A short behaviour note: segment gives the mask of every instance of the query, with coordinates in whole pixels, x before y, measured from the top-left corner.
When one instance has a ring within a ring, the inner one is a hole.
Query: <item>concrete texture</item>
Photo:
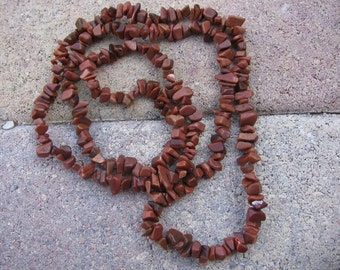
[[[292,0],[282,1],[234,1],[206,0],[200,2],[201,7],[212,6],[222,15],[234,14],[243,16],[247,19],[245,26],[248,31],[246,36],[249,54],[253,57],[251,86],[257,92],[253,101],[258,111],[264,114],[281,114],[287,112],[340,112],[340,97],[336,81],[339,76],[338,66],[339,62],[339,45],[338,38],[340,31],[338,17],[339,1],[296,1]],[[74,22],[79,16],[91,21],[98,14],[102,8],[117,4],[110,1],[65,1],[57,0],[39,1],[4,1],[0,2],[1,14],[0,34],[3,48],[0,59],[0,68],[1,92],[4,98],[0,99],[0,120],[12,120],[22,123],[31,123],[29,115],[33,99],[39,94],[43,85],[50,80],[50,60],[58,39],[62,39],[75,29]],[[195,91],[194,102],[208,112],[216,105],[217,91],[212,91],[217,85],[213,77],[218,71],[215,56],[214,44],[204,44],[201,37],[194,37],[175,43],[161,42],[162,51],[175,60],[175,73],[183,79],[186,85],[193,87]],[[102,68],[98,72],[102,84],[118,90],[129,91],[139,78],[158,79],[159,73],[142,57],[130,56],[109,67]],[[111,120],[134,119],[155,119],[151,104],[145,105],[137,103],[139,109],[127,114],[122,110],[102,107],[91,110],[93,118]],[[181,8],[186,4],[194,5],[196,1],[156,1],[146,0],[141,5],[150,12],[159,13],[160,6]],[[71,117],[61,106],[56,106],[51,121],[59,122]],[[101,42],[100,46],[107,47],[109,42],[119,42],[114,39]],[[116,80],[125,77],[128,70],[131,80]],[[20,101],[20,109],[10,110],[16,107]]]
[[[91,19],[104,7],[118,4],[111,1],[28,1],[4,1],[0,3],[0,41],[3,49],[0,55],[0,125],[7,129],[13,120],[18,126],[8,130],[0,129],[0,269],[326,269],[338,269],[340,265],[339,197],[340,163],[340,127],[339,66],[339,3],[335,1],[200,1],[200,6],[213,6],[223,15],[234,14],[246,17],[248,54],[252,56],[251,88],[256,92],[252,102],[261,115],[256,126],[260,139],[256,146],[263,159],[256,167],[269,207],[265,209],[268,219],[263,225],[258,242],[250,247],[248,253],[234,255],[222,262],[209,262],[204,268],[194,260],[179,257],[176,252],[166,252],[141,235],[140,223],[143,205],[148,198],[145,194],[125,193],[112,197],[109,191],[90,181],[85,181],[67,170],[55,159],[38,159],[35,154],[36,140],[30,118],[30,112],[34,98],[40,93],[42,86],[50,80],[49,63],[57,40],[63,38],[73,29],[76,17]],[[242,176],[235,162],[238,153],[234,148],[237,125],[235,120],[232,139],[227,144],[229,156],[224,162],[224,170],[208,181],[202,181],[192,195],[185,197],[163,212],[162,219],[167,228],[173,227],[194,234],[194,238],[209,244],[221,241],[226,235],[239,230],[244,222],[246,206],[244,193],[240,182]],[[146,165],[158,153],[169,136],[169,128],[159,117],[159,113],[146,99],[138,99],[134,106],[128,109],[91,102],[91,118],[100,120],[91,127],[96,140],[106,156],[133,155]],[[207,129],[200,142],[197,163],[207,155],[206,146],[212,127],[211,109],[217,104],[217,85],[213,78],[218,71],[214,58],[214,44],[203,44],[201,37],[193,37],[178,43],[161,42],[162,50],[175,60],[175,74],[195,90],[193,102],[205,111]],[[159,79],[159,73],[142,57],[131,54],[114,65],[100,68],[97,75],[103,84],[117,90],[129,91],[138,78]],[[57,124],[51,125],[49,132],[57,144],[64,142],[74,145],[76,139],[73,127],[69,125],[70,109],[58,102],[52,107],[48,120]],[[147,11],[158,13],[160,6],[183,7],[186,3],[193,7],[194,1],[147,1],[141,4]],[[96,50],[118,40],[107,40],[92,48]],[[79,154],[79,148],[73,148]]]
[[[142,231],[139,227],[143,205],[149,198],[144,194],[128,192],[112,197],[110,191],[90,181],[84,181],[77,174],[65,170],[59,161],[52,159],[40,159],[35,156],[35,141],[31,126],[20,126],[8,131],[0,131],[0,139],[3,143],[0,154],[3,159],[0,165],[2,184],[0,190],[2,197],[0,205],[1,213],[0,264],[2,269],[45,269],[49,268],[86,269],[199,269],[198,261],[179,257],[176,252],[164,251],[150,240],[141,237]],[[263,185],[263,191],[270,206],[265,210],[268,219],[264,224],[256,245],[250,245],[249,252],[232,256],[224,261],[208,263],[204,269],[336,269],[339,264],[339,158],[340,154],[339,135],[340,118],[336,115],[301,116],[290,115],[286,116],[265,116],[260,118],[257,127],[261,135],[258,146],[262,159],[256,169]],[[194,234],[194,238],[209,244],[219,242],[229,234],[240,229],[244,222],[246,206],[246,197],[240,182],[242,176],[235,162],[236,151],[229,150],[230,154],[224,162],[225,169],[211,180],[201,182],[193,194],[185,197],[163,212],[162,217],[165,227],[173,227]],[[107,156],[115,156],[119,153],[136,156],[143,164],[148,164],[153,156],[161,150],[162,145],[167,139],[167,127],[163,121],[127,121],[123,122],[97,123],[93,125],[93,134]],[[52,125],[51,130],[56,142],[73,143],[76,138],[73,127],[65,125]],[[196,160],[204,158],[204,150],[210,134],[206,131],[199,146],[200,153]],[[226,146],[232,150],[236,139],[234,135]],[[212,118],[207,118],[208,130],[211,126]],[[166,131],[157,136],[160,129]]]

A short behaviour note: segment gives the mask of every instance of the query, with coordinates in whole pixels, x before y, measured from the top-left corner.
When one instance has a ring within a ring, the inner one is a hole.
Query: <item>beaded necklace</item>
[[[143,235],[158,243],[165,249],[176,249],[181,256],[198,258],[200,263],[205,263],[209,260],[222,260],[235,251],[242,252],[247,251],[247,244],[253,244],[257,239],[261,224],[266,218],[265,213],[260,210],[268,205],[263,199],[261,184],[254,172],[254,165],[260,158],[254,146],[258,138],[254,126],[258,116],[249,101],[254,92],[248,89],[250,57],[246,53],[246,46],[243,35],[245,31],[242,25],[246,19],[236,16],[223,17],[210,7],[204,9],[197,5],[192,8],[186,5],[183,9],[161,8],[160,15],[145,12],[139,3],[133,5],[129,1],[112,7],[102,9],[101,14],[89,22],[80,18],[76,20],[76,29],[67,36],[63,41],[59,41],[52,62],[52,81],[44,86],[43,90],[35,100],[32,115],[39,144],[36,150],[38,157],[54,156],[62,162],[66,169],[72,169],[85,179],[89,178],[109,187],[113,195],[128,190],[148,192],[151,200],[144,205],[141,227],[145,230]],[[240,129],[236,148],[243,153],[237,160],[244,175],[242,183],[248,196],[249,207],[247,211],[245,224],[240,232],[235,232],[221,243],[211,246],[206,245],[194,240],[192,234],[185,234],[173,228],[165,231],[160,221],[162,209],[169,206],[180,198],[194,191],[199,179],[213,177],[216,171],[222,171],[222,162],[226,154],[225,144],[230,135],[231,120],[232,114],[238,114]],[[97,147],[89,131],[91,121],[87,116],[89,102],[84,100],[80,100],[76,83],[81,80],[85,81],[92,97],[102,103],[120,104],[127,107],[131,106],[134,100],[140,96],[144,96],[153,100],[155,106],[172,128],[170,137],[159,155],[153,158],[148,166],[140,163],[136,158],[122,155],[116,157],[106,158]],[[192,35],[203,35],[205,42],[216,41],[217,59],[221,73],[215,76],[220,86],[219,107],[214,110],[215,133],[211,137],[208,147],[211,153],[209,159],[198,164],[193,163],[200,135],[206,128],[202,122],[203,112],[192,104],[193,89],[183,86],[183,82],[175,77],[173,67],[174,61],[161,52],[159,44],[153,42],[164,40],[179,41]],[[158,81],[137,80],[136,86],[128,92],[111,92],[110,87],[101,87],[96,77],[96,69],[101,65],[113,63],[122,57],[135,51],[147,57],[155,67],[161,69],[166,84],[162,87]],[[76,126],[77,143],[82,149],[82,154],[90,156],[91,160],[88,164],[76,159],[70,146],[64,145],[57,147],[47,133],[48,127],[44,119],[51,105],[58,95],[61,91],[61,100],[69,103],[72,108],[72,124]],[[123,40],[122,44],[112,44],[106,49],[102,48],[99,53],[86,53],[87,46],[111,34]],[[136,40],[149,40],[149,42],[140,42]]]

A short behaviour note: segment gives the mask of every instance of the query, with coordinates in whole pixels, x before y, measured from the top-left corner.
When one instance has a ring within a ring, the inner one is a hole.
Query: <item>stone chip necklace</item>
[[[191,8],[187,6],[181,9],[169,8],[161,8],[160,14],[149,13],[142,9],[139,3],[133,5],[129,1],[112,7],[102,9],[101,14],[91,22],[80,18],[76,20],[76,29],[67,36],[63,41],[59,41],[52,62],[52,81],[44,86],[42,91],[35,101],[31,115],[34,122],[39,144],[36,149],[37,155],[41,157],[54,156],[64,164],[65,168],[77,172],[82,178],[96,181],[104,186],[108,186],[113,194],[128,190],[148,192],[151,200],[144,205],[141,227],[145,230],[143,235],[158,243],[165,250],[174,249],[182,256],[197,258],[201,264],[210,260],[222,260],[235,252],[247,252],[247,245],[256,242],[262,222],[267,218],[262,210],[266,206],[260,182],[254,172],[254,165],[260,158],[254,146],[258,138],[254,125],[258,116],[249,100],[253,95],[253,91],[249,90],[249,66],[251,58],[246,54],[245,31],[242,25],[246,19],[236,16],[221,17],[213,8],[201,8],[198,4]],[[169,206],[182,197],[193,192],[200,179],[213,177],[216,171],[222,171],[221,162],[226,155],[225,142],[230,137],[231,119],[233,114],[238,114],[240,127],[236,147],[242,154],[237,161],[244,176],[242,182],[248,197],[248,207],[245,224],[240,232],[234,232],[220,243],[210,246],[202,244],[190,235],[173,228],[166,231],[160,221],[162,209]],[[96,145],[89,131],[91,120],[87,117],[89,101],[80,100],[76,83],[81,80],[85,81],[93,99],[97,99],[101,103],[120,104],[129,108],[137,97],[142,96],[152,99],[167,123],[172,127],[170,137],[161,152],[151,160],[150,165],[142,165],[136,158],[122,155],[115,157],[104,157],[100,150]],[[204,42],[215,42],[220,73],[214,77],[219,83],[220,91],[219,106],[214,111],[215,132],[211,137],[208,148],[211,153],[209,159],[198,164],[193,163],[200,135],[206,128],[202,122],[203,112],[192,104],[193,89],[183,85],[183,81],[175,77],[173,67],[174,61],[161,52],[160,45],[154,41],[166,40],[177,42],[193,35],[203,35]],[[137,80],[136,85],[128,92],[111,92],[110,87],[101,87],[96,77],[96,71],[99,66],[110,64],[133,52],[146,56],[156,68],[160,69],[166,82],[163,86],[158,81]],[[71,147],[67,145],[55,146],[47,132],[48,128],[45,118],[51,105],[56,99],[60,91],[62,100],[72,107],[72,123],[75,127],[78,138],[77,143],[82,149],[82,154],[90,157],[90,162],[86,164],[74,156]],[[101,48],[99,53],[87,52],[88,46],[109,35],[113,35],[122,40],[122,44],[110,44],[108,48]]]

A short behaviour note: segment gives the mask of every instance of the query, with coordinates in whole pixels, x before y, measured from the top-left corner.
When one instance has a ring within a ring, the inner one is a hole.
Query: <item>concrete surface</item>
[[[268,219],[263,225],[258,242],[250,247],[248,253],[234,255],[222,262],[214,262],[202,267],[194,260],[179,257],[176,252],[166,252],[141,235],[140,223],[143,205],[148,198],[145,194],[125,193],[112,197],[109,191],[94,183],[82,180],[54,159],[38,159],[35,154],[36,140],[30,118],[32,103],[50,77],[49,64],[57,39],[62,39],[73,29],[76,17],[91,19],[104,7],[117,4],[110,1],[26,1],[4,1],[0,3],[0,41],[3,49],[0,55],[0,125],[13,120],[18,126],[10,130],[0,129],[0,269],[324,269],[338,269],[340,265],[339,197],[340,163],[340,127],[339,68],[339,3],[335,1],[200,1],[199,5],[215,7],[222,15],[234,14],[246,17],[248,54],[252,56],[251,88],[256,92],[252,102],[261,115],[256,126],[260,137],[257,148],[263,159],[255,168],[263,183],[263,191],[270,206],[265,209]],[[237,125],[235,123],[232,138],[227,144],[229,155],[224,162],[225,169],[210,181],[203,181],[192,195],[187,196],[164,211],[162,217],[166,227],[175,227],[194,234],[195,238],[211,245],[242,226],[245,215],[245,197],[240,181],[242,177],[234,161],[238,154],[234,148]],[[91,117],[98,120],[92,127],[96,139],[107,156],[133,155],[146,165],[157,154],[168,137],[169,131],[150,102],[141,99],[130,109],[102,106],[95,102],[91,103]],[[192,101],[205,111],[205,122],[208,128],[201,140],[197,162],[206,155],[205,148],[212,126],[211,109],[216,105],[217,89],[212,76],[218,72],[214,59],[214,44],[203,44],[198,36],[178,43],[161,43],[162,50],[175,60],[175,73],[196,91]],[[133,54],[112,66],[102,67],[98,72],[101,83],[116,89],[130,89],[138,78],[159,79],[159,72],[142,58]],[[57,144],[64,142],[75,145],[74,128],[68,124],[70,117],[69,108],[58,103],[52,107],[48,122],[61,123],[51,125],[50,133]],[[141,4],[147,11],[158,13],[160,6],[182,7],[187,3],[193,6],[194,1],[147,1]],[[100,46],[106,47],[110,41],[103,41]]]
[[[340,112],[340,97],[336,81],[339,76],[337,66],[339,62],[339,1],[310,1],[280,0],[240,1],[202,0],[199,4],[203,7],[212,6],[222,15],[234,14],[244,16],[246,20],[248,54],[253,57],[251,84],[256,94],[253,101],[258,111],[264,114],[280,114],[288,112]],[[62,39],[75,29],[74,22],[79,16],[91,21],[99,13],[101,9],[119,3],[110,1],[78,1],[66,0],[26,1],[0,1],[1,19],[0,29],[2,46],[0,61],[0,79],[2,83],[1,91],[4,98],[0,99],[0,120],[12,120],[22,123],[31,123],[29,113],[33,99],[40,93],[43,85],[50,79],[50,60],[58,39]],[[217,84],[213,78],[218,71],[215,61],[214,44],[204,44],[200,36],[176,43],[161,43],[161,50],[175,60],[175,74],[180,75],[186,84],[195,90],[194,102],[208,112],[215,106],[218,92],[210,90],[216,88]],[[102,84],[118,90],[129,91],[139,78],[153,79],[159,77],[159,71],[155,70],[144,58],[131,56],[123,59],[114,65],[100,69],[98,73]],[[102,106],[91,111],[95,119],[115,120],[130,119],[153,119],[157,117],[152,110],[152,105],[145,106],[137,103],[139,109],[127,114],[118,108],[113,109]],[[145,0],[141,5],[150,12],[159,13],[160,6],[181,8],[186,4],[194,5],[197,1],[157,1]],[[56,106],[51,121],[59,122],[70,118],[68,111]],[[105,48],[110,43],[118,41],[113,39],[99,44]],[[126,71],[129,71],[130,80],[115,80],[126,76]],[[15,109],[20,99],[20,108]]]

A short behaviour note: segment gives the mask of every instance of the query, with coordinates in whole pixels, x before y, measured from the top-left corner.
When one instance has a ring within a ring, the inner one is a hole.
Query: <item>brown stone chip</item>
[[[252,208],[248,208],[247,215],[247,220],[251,222],[255,222],[257,223],[266,220],[266,216],[265,213],[260,210],[256,210]]]
[[[65,90],[62,92],[61,98],[63,102],[64,101],[71,99],[77,92],[74,88],[70,88]]]
[[[165,237],[162,237],[158,242],[158,243],[164,250],[168,250],[168,246],[167,241]]]
[[[235,84],[238,82],[238,77],[231,72],[224,74],[215,75],[215,79],[226,82],[230,83]]]
[[[248,90],[244,91],[238,92],[235,94],[235,100],[238,100],[247,99],[253,96],[253,94],[254,94],[252,90]]]
[[[90,70],[88,71],[92,71],[96,70],[97,67],[96,64],[89,59],[86,60],[79,65],[79,70],[83,72],[86,69]]]
[[[175,229],[171,228],[166,234],[166,237],[169,247],[174,248],[179,242],[183,242],[184,240],[184,235],[179,231]]]
[[[210,143],[208,146],[209,149],[214,152],[224,152],[225,150],[225,148],[224,143],[220,142],[216,142],[214,143]]]
[[[241,150],[245,150],[250,148],[253,147],[253,144],[249,142],[239,141],[238,142],[236,145],[236,149]]]
[[[182,107],[181,108],[179,111],[180,115],[184,116],[188,116],[193,114],[196,110],[196,107],[192,105],[186,105]]]
[[[204,8],[203,15],[207,20],[208,20],[212,22],[217,15],[217,14],[216,10],[213,9],[209,7],[205,9]]]
[[[262,187],[260,183],[261,182],[255,182],[257,183],[253,183],[247,186],[246,191],[248,195],[257,195],[261,193],[262,191]]]
[[[222,246],[224,245],[216,245],[214,249],[215,251],[215,258],[219,260],[224,260],[227,255],[227,250]]]
[[[211,27],[211,25],[210,21],[205,21],[201,23],[202,32],[203,34],[207,34],[209,31]]]
[[[184,97],[191,97],[193,94],[193,92],[191,88],[187,87],[183,87],[181,88],[177,91],[176,91],[172,97],[173,100],[177,101],[183,98]]]
[[[183,31],[182,24],[179,23],[177,24],[173,27],[173,31],[172,33],[175,40],[179,40],[183,39]]]
[[[71,157],[63,161],[63,163],[66,169],[68,169],[72,168],[72,167],[75,163],[76,160],[74,156],[71,156]]]
[[[218,44],[217,49],[218,52],[220,57],[225,57],[231,59],[233,58],[230,58],[234,56],[234,53],[230,47],[231,47],[231,43],[229,39],[227,39]],[[228,49],[230,50],[227,50]],[[222,51],[224,52],[221,52]]]
[[[165,199],[164,195],[160,192],[151,192],[150,195],[151,198],[154,202],[163,206],[167,206],[168,204],[166,200]]]
[[[258,114],[254,111],[248,111],[240,113],[240,119],[239,117],[240,126],[243,126],[248,125],[252,126],[256,123],[258,116]]]
[[[163,228],[162,224],[157,224],[153,229],[153,230],[150,236],[150,239],[156,241],[160,240],[162,238]]]
[[[106,161],[102,154],[100,153],[99,153],[94,157],[92,158],[92,162],[99,164],[104,164]]]
[[[85,179],[89,178],[94,172],[95,171],[95,167],[94,163],[90,163],[86,165],[81,167],[78,173],[79,173],[80,176]]]
[[[201,253],[199,258],[199,262],[202,263],[207,263],[209,258],[209,246],[205,245],[202,245],[201,249]]]
[[[242,26],[243,22],[244,24],[245,18],[237,16],[231,15],[230,15],[225,22],[225,26],[230,27],[238,26]]]
[[[144,211],[142,216],[142,220],[145,221],[158,222],[159,220],[159,219],[153,211],[152,209],[150,210]]]
[[[224,33],[225,32],[218,31],[215,35],[214,37],[214,41],[218,44],[222,43],[223,42],[228,38],[228,34]]]
[[[193,258],[199,258],[199,255],[200,257],[202,247],[199,241],[194,241],[192,244],[191,249],[191,253]]]
[[[255,133],[246,133],[241,132],[238,136],[238,140],[241,141],[252,142],[252,143],[257,141],[258,139],[258,135]]]
[[[235,238],[233,237],[228,237],[224,239],[224,241],[226,245],[230,250],[231,252],[235,251],[236,247],[235,246]]]
[[[110,186],[111,193],[114,195],[119,193],[121,188],[121,177],[117,175],[118,176],[111,176],[108,181]]]
[[[36,152],[38,157],[48,157],[52,149],[52,142],[47,142],[47,143],[39,145],[38,147],[37,145]]]
[[[183,126],[185,122],[185,118],[183,116],[179,115],[170,115],[166,116],[166,122],[170,125],[177,127]]]

